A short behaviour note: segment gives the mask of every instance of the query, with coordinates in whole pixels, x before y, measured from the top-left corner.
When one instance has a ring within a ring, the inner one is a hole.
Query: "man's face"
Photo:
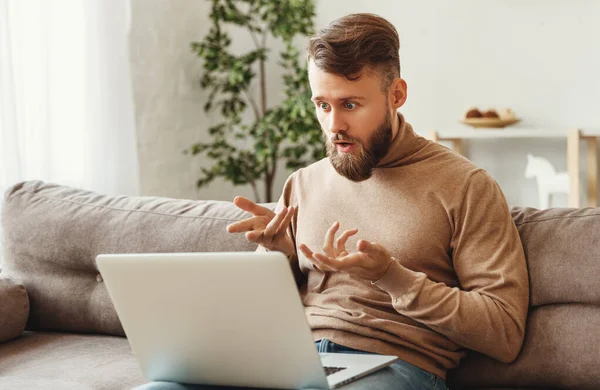
[[[324,133],[327,152],[333,166],[339,174],[353,181],[358,182],[368,179],[379,162],[388,153],[392,137],[392,117],[388,100],[388,96],[381,91],[381,77],[373,72],[365,72],[357,81],[350,81],[343,77],[323,71],[310,60],[308,69],[313,101],[315,103],[317,116]]]

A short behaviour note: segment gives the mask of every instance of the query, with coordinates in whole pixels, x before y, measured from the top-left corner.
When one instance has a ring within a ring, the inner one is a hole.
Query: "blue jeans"
[[[399,360],[389,366],[341,387],[340,389],[349,390],[447,390],[446,383],[442,378],[409,363]],[[135,390],[256,390],[255,388],[227,387],[208,385],[194,385],[182,384],[171,382],[151,382],[137,388]],[[361,351],[333,343],[327,339],[323,339],[315,342],[318,352],[339,353],[350,353],[369,354],[369,352]]]

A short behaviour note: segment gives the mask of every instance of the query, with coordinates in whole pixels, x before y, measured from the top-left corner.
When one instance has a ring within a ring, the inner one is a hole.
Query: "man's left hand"
[[[385,273],[394,259],[385,248],[378,244],[364,240],[359,240],[357,244],[357,252],[349,253],[343,251],[336,257],[327,256],[320,253],[315,253],[304,244],[300,244],[299,248],[306,257],[319,269],[325,271],[349,273],[371,281],[378,281]]]

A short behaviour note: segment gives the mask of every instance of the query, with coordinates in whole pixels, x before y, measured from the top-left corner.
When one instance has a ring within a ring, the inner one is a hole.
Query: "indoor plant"
[[[294,43],[294,38],[312,35],[315,8],[313,0],[213,0],[210,18],[212,25],[209,32],[202,41],[191,44],[193,50],[203,61],[202,87],[210,92],[204,111],[219,110],[221,122],[207,130],[212,138],[211,142],[198,142],[185,151],[194,155],[203,154],[213,161],[212,167],[202,169],[202,174],[197,183],[198,188],[208,184],[218,177],[222,177],[236,185],[249,184],[252,188],[257,202],[273,202],[273,184],[279,161],[283,160],[287,169],[296,169],[324,157],[325,151],[320,128],[315,116],[305,62]],[[279,63],[285,70],[283,77],[285,88],[282,101],[277,106],[267,107],[267,78],[264,65],[273,52],[269,50],[269,39],[282,39],[284,46]],[[234,55],[229,47],[232,39],[226,28],[232,25],[243,28],[252,38],[254,46],[251,50],[240,55]],[[245,110],[251,110],[253,120],[244,120]],[[263,195],[258,192],[261,181],[264,185]],[[253,93],[254,85],[258,85],[258,91]]]

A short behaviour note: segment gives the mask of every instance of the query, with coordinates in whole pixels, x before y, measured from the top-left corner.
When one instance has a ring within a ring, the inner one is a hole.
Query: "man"
[[[511,362],[518,355],[523,341],[529,294],[528,279],[523,249],[504,196],[495,181],[483,170],[446,148],[419,136],[397,111],[407,100],[407,84],[400,76],[398,35],[394,27],[384,19],[371,14],[354,14],[338,19],[312,37],[308,46],[309,78],[317,115],[327,141],[328,158],[293,173],[287,181],[275,213],[240,197],[233,200],[237,206],[254,214],[252,218],[229,225],[228,232],[245,232],[247,240],[260,244],[259,250],[276,250],[286,254],[295,273],[306,314],[318,347],[335,344],[361,351],[399,356],[402,362],[351,384],[349,388],[405,389],[445,388],[444,380],[448,370],[457,366],[466,349],[476,350],[504,362]],[[360,237],[352,246],[347,241]]]
[[[369,14],[354,14],[338,19],[312,37],[308,46],[309,76],[316,112],[326,138],[328,158],[292,173],[286,183],[275,213],[238,196],[233,203],[255,216],[228,226],[230,233],[245,232],[246,239],[259,245],[258,250],[281,251],[289,258],[318,350],[322,352],[364,352],[399,356],[400,362],[343,387],[349,389],[446,389],[445,378],[448,370],[457,366],[466,349],[473,349],[505,362],[514,361],[522,345],[528,302],[528,280],[523,249],[503,194],[493,179],[483,170],[446,148],[419,136],[397,111],[407,100],[407,84],[400,76],[399,41],[395,28],[383,18]]]

